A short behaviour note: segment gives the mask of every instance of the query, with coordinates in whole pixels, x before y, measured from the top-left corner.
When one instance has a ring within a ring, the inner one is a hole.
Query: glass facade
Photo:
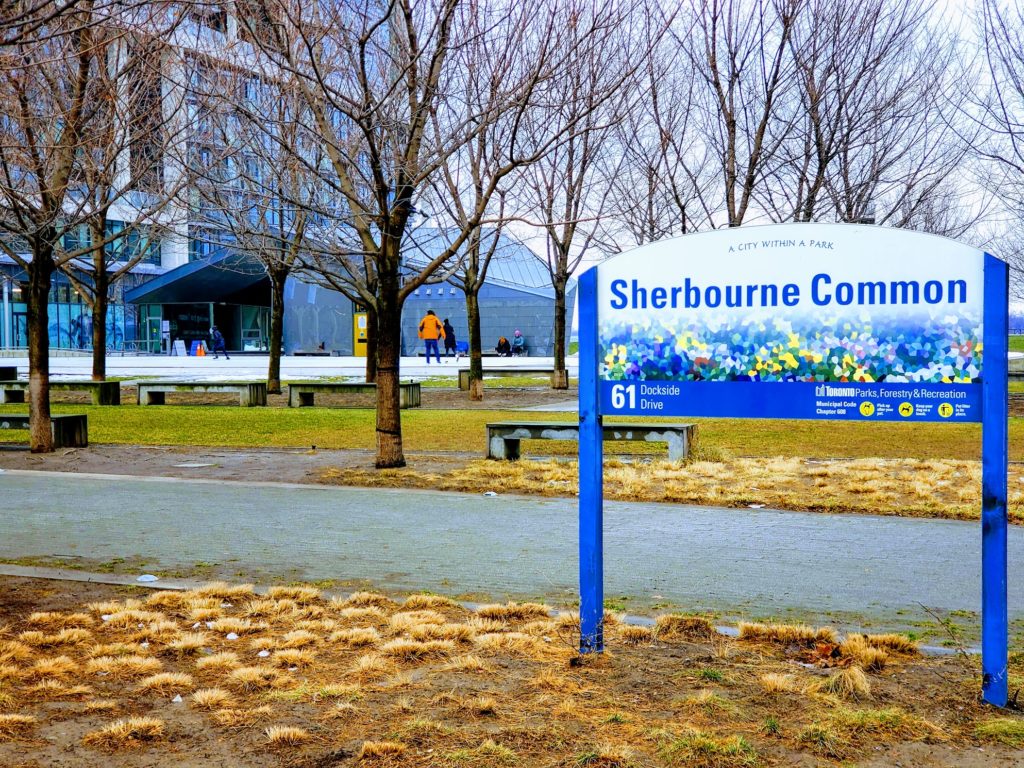
[[[90,308],[66,277],[57,273],[54,277],[48,304],[50,346],[54,349],[87,351],[92,349],[92,317]],[[24,277],[12,269],[0,268],[0,291],[6,292],[6,303],[0,295],[0,348],[26,348],[28,344],[27,309],[24,299],[24,290],[16,278]],[[123,303],[123,289],[131,286],[122,281],[112,286],[107,318],[107,346],[109,350],[119,351],[132,346],[138,337],[138,308]],[[130,275],[125,278],[131,283],[135,283],[135,276]]]

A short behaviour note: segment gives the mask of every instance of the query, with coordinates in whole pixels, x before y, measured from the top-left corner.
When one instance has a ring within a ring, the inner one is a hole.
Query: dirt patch
[[[278,588],[263,596],[223,585],[184,594],[2,577],[0,584],[0,764],[14,766],[309,766],[667,766],[871,765],[1024,766],[1024,756],[1011,742],[1022,718],[983,707],[977,701],[977,671],[957,659],[899,655],[881,638],[846,646],[830,642],[828,633],[813,633],[814,643],[758,641],[697,637],[608,623],[609,654],[581,662],[574,649],[578,629],[573,616],[554,618],[534,605],[494,606],[472,613],[439,597],[414,596],[402,605],[393,598],[365,593],[328,602],[313,587]],[[890,651],[870,656],[874,671],[859,672],[868,647]],[[1020,659],[1014,659],[1014,679],[1019,685]],[[834,682],[854,679],[853,689]]]

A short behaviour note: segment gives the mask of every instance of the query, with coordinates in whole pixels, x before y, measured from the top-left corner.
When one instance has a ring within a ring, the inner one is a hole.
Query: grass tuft
[[[297,747],[309,741],[311,737],[308,731],[302,728],[291,726],[270,726],[264,730],[266,741],[269,747],[277,749]]]
[[[812,647],[819,643],[836,643],[836,636],[834,630],[828,627],[815,628],[805,625],[771,624],[739,622],[739,639],[747,641],[769,643],[784,645],[798,645],[806,647]]]
[[[362,745],[357,757],[358,760],[372,760],[399,756],[405,752],[407,748],[405,744],[393,741],[365,741]]]
[[[423,594],[409,595],[403,602],[402,607],[407,610],[429,610],[456,609],[460,608],[459,604],[450,598],[438,595]]]
[[[865,636],[866,642],[870,645],[887,651],[891,653],[906,655],[915,655],[919,654],[919,648],[917,643],[909,638],[905,635],[896,633],[889,633],[887,634],[869,634]]]
[[[759,681],[764,690],[768,693],[774,694],[779,693],[794,693],[802,691],[802,687],[793,674],[766,673],[760,676]]]
[[[235,700],[234,696],[229,691],[218,688],[207,688],[195,691],[190,698],[193,706],[198,709],[209,711],[226,708],[230,706]]]
[[[353,592],[347,599],[332,602],[338,609],[350,608],[354,607],[359,608],[376,607],[382,609],[392,609],[396,606],[395,602],[385,595],[378,593],[363,591]]]
[[[178,672],[165,672],[149,676],[140,681],[137,687],[139,691],[154,693],[162,695],[190,690],[194,687],[194,681],[191,675]]]
[[[751,744],[741,736],[721,738],[700,730],[690,729],[681,735],[673,737],[661,744],[658,751],[659,755],[666,764],[675,768],[736,768],[757,765],[757,753]]]
[[[31,715],[17,714],[0,714],[0,742],[7,741],[23,737],[37,725],[37,718]]]
[[[824,693],[848,699],[867,699],[871,697],[871,684],[863,670],[857,666],[851,666],[835,672],[827,678],[816,681],[807,688],[810,693]]]
[[[352,648],[370,646],[377,644],[380,640],[380,636],[377,630],[371,627],[360,627],[344,630],[340,630],[333,633],[329,636],[328,641],[343,648]]]
[[[549,618],[552,613],[552,609],[546,605],[528,602],[524,603],[509,602],[503,605],[493,604],[480,606],[476,612],[481,618],[507,622],[514,621],[522,621]]]
[[[321,597],[321,593],[319,589],[309,586],[275,586],[269,588],[266,593],[267,598],[277,601],[280,600],[290,600],[297,604],[304,605],[318,601]]]
[[[209,671],[228,671],[239,668],[242,664],[237,653],[226,651],[199,658],[195,663],[196,670]]]
[[[86,734],[83,739],[83,743],[90,746],[113,750],[136,747],[145,742],[151,742],[163,739],[165,734],[163,721],[150,717],[132,717],[125,719],[119,720],[99,730]]]
[[[868,642],[866,635],[851,635],[840,645],[840,651],[844,656],[852,659],[866,671],[879,672],[884,668],[890,656],[887,651]]]
[[[623,625],[619,631],[619,638],[623,644],[634,646],[647,645],[653,642],[655,637],[655,632],[653,628],[641,626]]]
[[[447,760],[452,764],[459,766],[466,765],[475,768],[486,768],[490,766],[498,766],[515,765],[519,763],[518,755],[512,750],[491,740],[487,739],[476,747],[471,749],[466,748],[453,751],[447,754]]]
[[[717,632],[709,620],[703,617],[678,614],[665,614],[657,617],[653,636],[660,640],[702,640],[717,637]]]
[[[162,669],[162,664],[158,659],[139,655],[115,657],[108,656],[91,659],[86,664],[86,673],[93,674],[104,674],[116,678],[128,678],[146,675],[154,674]]]

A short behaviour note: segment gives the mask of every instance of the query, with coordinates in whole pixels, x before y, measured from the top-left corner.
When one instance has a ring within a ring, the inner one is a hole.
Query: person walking
[[[431,308],[419,323],[419,337],[425,341],[426,351],[426,363],[429,364],[432,350],[436,358],[436,362],[440,364],[441,360],[438,345],[438,338],[445,338],[445,329]]]
[[[218,352],[222,351],[224,354],[226,359],[230,359],[226,347],[225,339],[217,326],[213,326],[211,332],[211,341],[215,359],[218,359]]]
[[[444,340],[444,345],[446,353],[446,358],[454,354],[458,361],[457,343],[455,331],[448,318],[445,318],[443,322]]]

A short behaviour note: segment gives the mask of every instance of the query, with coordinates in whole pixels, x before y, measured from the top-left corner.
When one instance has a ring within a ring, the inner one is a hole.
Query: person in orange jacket
[[[432,350],[436,358],[437,363],[441,363],[438,344],[438,338],[443,339],[445,335],[443,326],[436,316],[431,308],[419,323],[419,337],[425,341],[426,349],[426,361],[429,365]]]

